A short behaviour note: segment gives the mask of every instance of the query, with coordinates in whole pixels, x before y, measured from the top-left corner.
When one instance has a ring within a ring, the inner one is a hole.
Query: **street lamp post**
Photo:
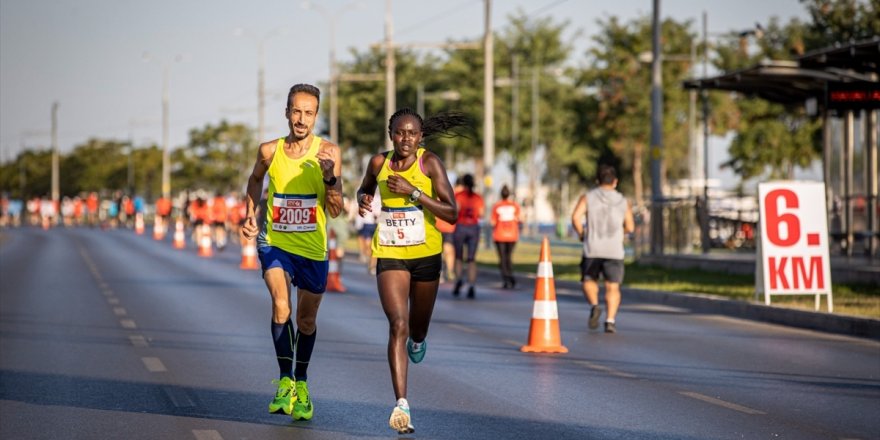
[[[652,78],[651,101],[651,170],[652,192],[651,215],[651,254],[660,256],[663,252],[664,232],[663,209],[662,205],[663,197],[661,182],[663,143],[662,129],[663,121],[662,110],[663,106],[662,91],[662,56],[660,36],[660,0],[653,0],[652,35]]]
[[[257,108],[258,124],[257,141],[262,143],[265,139],[265,42],[272,37],[286,34],[286,28],[280,27],[269,32],[262,37],[257,36],[243,28],[237,28],[232,32],[236,37],[247,36],[256,40],[258,47],[258,67]]]
[[[708,254],[710,250],[709,221],[710,210],[709,207],[708,184],[709,180],[709,123],[708,119],[709,113],[708,94],[708,90],[704,88],[701,91],[703,126],[703,190],[701,208],[701,248],[703,254]],[[707,12],[703,10],[702,17],[702,35],[704,48],[702,62],[703,78],[708,77],[708,35]]]
[[[59,205],[60,195],[60,164],[57,136],[57,117],[58,103],[57,101],[52,104],[51,119],[51,140],[52,144],[51,175],[51,197],[56,210],[56,219],[60,219]]]
[[[336,60],[336,21],[345,11],[349,10],[354,6],[363,7],[363,3],[359,1],[352,1],[342,6],[331,13],[319,4],[311,1],[303,1],[301,5],[303,9],[312,9],[323,15],[328,24],[329,34],[329,68],[330,108],[330,125],[329,129],[330,139],[333,143],[338,143],[338,80],[339,82],[338,68]]]
[[[144,62],[157,62],[161,63],[163,71],[162,96],[162,143],[163,147],[162,162],[162,181],[161,188],[162,196],[170,199],[170,182],[169,129],[169,109],[170,99],[169,86],[171,62],[179,62],[183,60],[183,56],[178,54],[173,59],[159,61],[148,53],[144,53],[142,58]]]

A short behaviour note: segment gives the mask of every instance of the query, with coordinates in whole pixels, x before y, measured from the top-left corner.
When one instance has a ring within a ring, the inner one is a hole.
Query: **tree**
[[[207,124],[201,129],[190,129],[190,141],[186,148],[175,150],[172,155],[172,190],[193,189],[203,189],[215,192],[224,192],[243,187],[252,168],[256,155],[256,147],[248,147],[254,143],[252,129],[242,124],[231,124],[224,120],[216,125]]]
[[[589,133],[587,140],[601,160],[618,166],[623,188],[633,187],[637,203],[641,203],[645,196],[643,181],[648,177],[647,157],[646,152],[650,137],[650,69],[640,56],[651,52],[651,21],[647,16],[623,23],[614,17],[597,21],[599,30],[593,38],[594,45],[587,53],[588,67],[582,70],[577,80],[577,87],[587,93],[577,107],[592,112],[592,119],[583,121],[580,131]],[[671,58],[661,65],[663,80],[663,136],[664,140],[663,161],[663,179],[688,177],[688,94],[680,85],[683,80],[691,76],[692,63],[681,56],[690,53],[692,44],[696,44],[696,36],[691,21],[679,22],[667,18],[661,24],[662,52]],[[584,182],[592,182],[592,167],[587,174],[587,164],[580,164],[581,176]],[[590,155],[577,153],[571,156],[586,157]]]

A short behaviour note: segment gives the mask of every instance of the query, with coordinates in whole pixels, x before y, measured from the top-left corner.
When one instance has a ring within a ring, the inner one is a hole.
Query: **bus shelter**
[[[862,254],[872,259],[878,256],[880,233],[878,226],[878,134],[878,112],[880,101],[880,36],[865,41],[842,43],[808,53],[793,61],[767,61],[745,69],[716,76],[685,81],[685,89],[730,91],[760,98],[787,106],[804,108],[809,115],[823,119],[823,175],[826,191],[831,240],[843,255]],[[701,226],[705,250],[708,237],[708,223],[704,221]],[[702,206],[707,208],[708,202],[704,200]]]

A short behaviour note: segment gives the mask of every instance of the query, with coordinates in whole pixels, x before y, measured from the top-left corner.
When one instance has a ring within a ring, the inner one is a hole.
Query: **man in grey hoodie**
[[[571,221],[574,228],[583,242],[583,254],[581,263],[582,285],[585,296],[591,307],[589,322],[589,329],[597,329],[601,312],[598,300],[598,281],[600,274],[605,280],[605,298],[607,311],[604,329],[606,333],[616,333],[615,317],[621,300],[620,285],[623,281],[624,269],[624,234],[634,232],[634,221],[631,206],[621,193],[616,190],[618,180],[616,170],[611,166],[600,163],[597,174],[598,186],[580,197],[573,211]]]

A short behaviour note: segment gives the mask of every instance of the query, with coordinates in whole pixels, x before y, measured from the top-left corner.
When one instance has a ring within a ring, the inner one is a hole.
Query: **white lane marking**
[[[599,371],[619,377],[628,378],[637,378],[638,376],[628,373],[623,372],[609,367],[597,364],[587,361],[575,361],[575,363],[597,371]]]
[[[155,357],[142,357],[141,359],[148,371],[153,372],[166,372],[167,369],[159,358]]]
[[[127,312],[125,308],[123,307],[114,307],[113,311],[116,316],[123,316],[127,315]]]
[[[108,297],[107,300],[108,304],[115,305],[117,305],[121,302],[120,301],[118,298],[114,297]]]
[[[472,329],[472,328],[457,324],[448,324],[448,327],[461,331],[468,333],[478,333],[478,330]]]
[[[185,389],[177,387],[171,386],[163,386],[163,390],[168,397],[176,407],[181,408],[186,408],[195,407],[195,404],[189,396]]]
[[[108,288],[104,289],[102,289],[102,293],[106,296],[111,296],[114,294],[112,290]]]
[[[130,335],[129,339],[133,346],[138,347],[147,347],[148,343],[144,336],[140,335]]]
[[[762,415],[767,413],[750,408],[733,403],[694,392],[684,391],[679,391],[679,393],[685,396],[730,409],[752,415]]]
[[[121,319],[120,321],[120,325],[124,328],[128,329],[132,329],[136,328],[136,324],[134,320],[130,319]]]
[[[223,440],[223,438],[218,431],[214,430],[192,430],[193,434],[197,440]]]

